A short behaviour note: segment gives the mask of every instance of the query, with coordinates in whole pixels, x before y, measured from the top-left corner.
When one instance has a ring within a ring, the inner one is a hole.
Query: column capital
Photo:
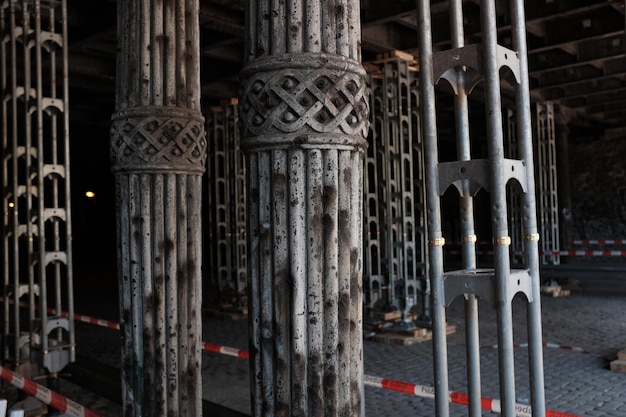
[[[112,117],[111,138],[111,152],[112,170],[115,174],[119,173],[144,172],[154,173],[159,172],[178,173],[204,173],[207,143],[204,127],[204,118],[198,110],[160,106],[143,106],[126,109],[118,109]]]

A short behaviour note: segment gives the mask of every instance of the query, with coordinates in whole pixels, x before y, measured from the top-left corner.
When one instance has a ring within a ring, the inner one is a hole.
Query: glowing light
[[[95,192],[94,192],[90,190],[89,190],[85,192],[85,196],[90,199],[96,198],[95,197]]]
[[[12,202],[9,202],[8,204],[9,208],[14,208],[15,206],[16,205]]]

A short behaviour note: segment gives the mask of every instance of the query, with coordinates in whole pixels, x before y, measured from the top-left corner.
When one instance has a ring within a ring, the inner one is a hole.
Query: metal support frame
[[[497,44],[496,9],[494,0],[481,0],[481,44],[465,46],[463,32],[463,6],[461,0],[450,0],[452,48],[433,54],[432,43],[430,1],[420,0],[418,6],[421,98],[424,130],[430,271],[433,305],[433,337],[436,413],[438,417],[449,417],[449,396],[446,339],[446,306],[459,295],[465,298],[469,407],[471,416],[480,416],[480,368],[477,299],[484,298],[496,309],[501,407],[502,416],[515,417],[516,390],[513,345],[512,298],[521,291],[527,299],[529,349],[530,387],[533,416],[545,416],[539,285],[538,238],[536,219],[532,141],[523,4],[522,0],[511,0],[509,7],[513,50]],[[444,272],[440,198],[451,184],[458,188],[461,198],[461,218],[463,226],[463,270]],[[458,161],[439,163],[435,97],[435,85],[443,78],[450,82],[455,94]],[[481,187],[490,192],[494,257],[493,269],[476,269],[472,224],[471,196]],[[470,137],[467,128],[467,95],[482,80],[484,88],[488,160],[472,159],[469,150]],[[523,269],[511,270],[510,249],[511,241],[507,209],[507,194],[509,181],[517,181],[522,190],[523,223],[521,233],[526,241]],[[515,121],[518,159],[505,158],[500,73],[505,67],[515,80],[516,100]]]
[[[246,215],[246,171],[244,155],[240,149],[239,128],[240,123],[237,105],[232,104],[212,108],[205,114],[208,146],[207,164],[208,182],[208,250],[210,254],[210,261],[208,268],[210,275],[209,279],[219,292],[220,301],[245,293],[247,280]]]
[[[542,239],[540,245],[542,253],[541,257],[543,264],[554,265],[560,264],[559,224],[558,192],[557,187],[556,140],[554,106],[552,102],[536,103],[537,139],[537,169],[539,180],[538,190],[540,227]]]
[[[66,0],[11,0],[2,3],[0,20],[2,37],[2,136],[3,176],[2,201],[3,211],[4,335],[7,342],[2,358],[17,367],[30,361],[50,373],[58,372],[75,359],[75,345],[73,307],[69,149],[67,12]],[[19,310],[24,302],[28,304],[28,320],[23,322]],[[69,312],[68,316],[61,316],[61,311]],[[27,374],[39,372],[31,369]]]
[[[367,304],[372,305],[384,303],[386,307],[401,310],[405,323],[413,312],[418,311],[420,318],[428,317],[428,289],[426,283],[426,254],[425,213],[423,209],[424,181],[421,135],[419,121],[419,100],[417,88],[417,74],[406,60],[398,58],[383,61],[375,71],[376,64],[370,65],[370,77],[372,118],[364,181],[364,217],[365,247],[364,296]]]
[[[523,263],[524,239],[522,235],[522,216],[523,218],[521,196],[523,191],[512,183],[511,186],[507,195],[507,201],[508,217],[510,226],[511,246],[511,260],[513,264],[519,265]],[[506,135],[505,151],[506,157],[512,159],[519,159],[518,153],[517,130],[517,123],[515,110],[508,108],[506,112],[505,137]]]

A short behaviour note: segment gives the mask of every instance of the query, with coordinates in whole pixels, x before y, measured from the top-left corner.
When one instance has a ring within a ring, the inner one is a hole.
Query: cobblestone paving
[[[547,408],[584,417],[626,417],[626,374],[609,371],[606,358],[614,359],[617,351],[626,347],[626,298],[618,297],[574,294],[568,297],[556,298],[541,297],[544,341],[562,346],[547,347],[543,349]],[[364,345],[364,366],[366,374],[427,386],[433,386],[432,347],[429,341],[409,346],[394,346],[365,340]],[[203,395],[205,399],[248,414],[250,409],[248,364],[246,360],[204,351],[203,356]],[[365,408],[367,417],[434,416],[434,400],[366,386],[365,391]],[[450,390],[467,393],[464,343],[463,306],[461,301],[455,300],[447,311],[448,322],[457,326],[456,332],[448,336],[449,379]],[[116,366],[119,362],[119,335],[113,330],[80,325],[78,332],[79,352]],[[203,340],[210,343],[247,350],[247,322],[205,318]],[[481,351],[482,396],[499,399],[497,361],[497,350],[484,347]],[[517,403],[529,403],[527,362],[528,350],[520,346],[515,351]],[[481,345],[492,345],[496,343],[496,323],[494,310],[488,305],[480,302],[480,331]],[[521,297],[513,301],[514,343],[526,343],[526,303]],[[103,401],[80,394],[89,408],[93,400],[105,417],[119,416],[119,409],[107,408]],[[450,404],[451,417],[468,415],[465,406]],[[565,349],[564,346],[576,346],[592,353],[588,354]],[[498,414],[484,412],[484,417]]]
[[[617,351],[626,347],[626,299],[618,297],[572,295],[559,298],[542,297],[542,314],[544,341],[561,346],[543,348],[547,408],[584,417],[607,416],[626,417],[626,375],[609,371],[607,362],[603,357],[614,358]],[[364,365],[366,374],[427,386],[433,386],[432,349],[430,342],[406,346],[397,346],[364,341]],[[206,398],[243,412],[249,412],[248,368],[246,361],[211,353],[204,353],[204,394]],[[410,415],[433,416],[434,412],[434,400],[365,386],[365,407],[367,417],[396,417]],[[448,309],[447,316],[450,323],[456,325],[457,331],[448,337],[449,376],[450,390],[467,393],[465,361],[463,303],[456,299]],[[246,350],[246,322],[228,322],[208,319],[204,324],[205,340]],[[496,349],[483,348],[481,352],[482,396],[499,399],[499,391]],[[528,350],[520,346],[515,352],[517,403],[529,403]],[[495,312],[488,304],[480,302],[480,331],[481,345],[496,345],[496,325]],[[514,343],[526,343],[526,301],[519,296],[513,301]],[[468,415],[465,406],[450,404],[451,417]],[[565,345],[579,347],[592,353],[588,354],[565,349]],[[485,416],[499,414],[484,412]]]

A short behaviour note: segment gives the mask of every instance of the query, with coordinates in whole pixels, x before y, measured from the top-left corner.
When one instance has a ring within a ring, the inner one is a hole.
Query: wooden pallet
[[[626,349],[624,349],[618,352],[618,359],[614,360],[615,361],[610,362],[610,367],[611,371],[626,373]]]
[[[413,66],[417,66],[417,62],[417,58],[413,55],[403,51],[397,50],[393,50],[377,54],[376,58],[376,62],[383,62],[392,60],[401,59],[409,62],[409,65]]]
[[[391,327],[381,328],[379,333],[375,334],[371,339],[374,342],[405,346],[432,340],[432,330],[424,328],[408,329],[395,328]],[[446,334],[453,334],[456,330],[456,325],[447,324],[446,329]]]
[[[569,289],[564,289],[559,285],[550,285],[546,286],[542,286],[540,290],[542,294],[555,298],[558,297],[569,296],[571,292],[570,291]]]
[[[411,71],[418,71],[419,69],[417,58],[411,54],[398,50],[394,50],[377,54],[375,61],[361,63],[367,72],[376,78],[382,77],[381,68],[381,64],[386,62],[400,59],[408,62],[410,72]]]

